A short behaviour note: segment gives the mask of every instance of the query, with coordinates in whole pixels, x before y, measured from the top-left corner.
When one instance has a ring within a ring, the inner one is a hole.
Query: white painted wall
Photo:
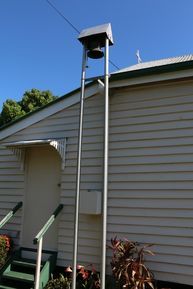
[[[14,208],[17,203],[23,200],[24,188],[24,173],[20,170],[20,166],[17,161],[16,157],[13,155],[11,151],[0,147],[0,219],[2,219],[8,212]],[[21,227],[21,223],[22,209],[20,209],[10,221],[7,225],[5,225],[1,231],[2,233],[6,233],[12,237],[15,245],[18,245],[20,234]]]
[[[61,195],[60,202],[64,204],[63,212],[60,216],[58,243],[58,265],[67,265],[72,264],[73,237],[74,217],[75,192],[76,184],[77,143],[79,112],[79,105],[74,105],[51,116],[29,127],[4,140],[7,142],[22,140],[60,138],[67,137],[67,149],[65,170],[61,174]],[[82,160],[81,191],[94,190],[102,190],[103,150],[103,97],[100,95],[96,95],[91,98],[87,99],[85,103],[84,130]],[[99,269],[101,240],[101,216],[95,216],[81,215],[80,218],[78,260],[79,263],[94,263]]]
[[[155,85],[151,87],[142,87],[138,89],[128,89],[117,91],[111,99],[110,144],[110,149],[108,217],[108,240],[115,235],[144,243],[153,243],[156,255],[148,258],[150,267],[155,273],[155,277],[159,279],[188,284],[192,284],[193,280],[193,226],[193,139],[193,82],[187,83],[177,83],[170,85]],[[108,252],[109,260],[112,252]]]
[[[142,86],[138,88],[116,88],[112,94],[110,104],[110,133],[108,223],[108,241],[116,235],[121,238],[126,237],[132,240],[144,243],[154,243],[155,256],[148,259],[150,267],[155,273],[155,278],[188,284],[193,284],[193,231],[192,227],[193,221],[193,116],[193,82],[179,82],[177,83],[158,84],[150,86]],[[59,252],[58,265],[69,265],[72,259],[73,221],[75,194],[77,140],[78,130],[78,105],[74,105],[43,120],[10,137],[5,141],[11,141],[47,138],[68,137],[67,144],[66,167],[62,174],[61,191],[61,201],[64,205],[63,213],[60,218],[59,243]],[[101,95],[95,95],[86,101],[85,111],[81,190],[95,189],[102,190],[103,140],[103,100]],[[79,249],[79,263],[100,263],[101,217],[80,216]],[[12,188],[22,188],[23,176],[21,172],[12,175]],[[14,163],[14,157],[2,154],[1,161],[11,160],[11,173]],[[5,204],[1,202],[1,206],[8,206],[7,197],[5,197]],[[111,254],[108,250],[107,264],[109,264]],[[0,184],[3,188],[4,180]],[[11,196],[15,189],[11,189]],[[15,178],[20,180],[15,183]],[[18,199],[23,196],[18,194]]]

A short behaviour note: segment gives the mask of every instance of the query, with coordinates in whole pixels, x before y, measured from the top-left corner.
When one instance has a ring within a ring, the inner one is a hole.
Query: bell
[[[95,47],[93,48],[88,50],[87,55],[89,58],[96,59],[102,58],[104,55],[104,54],[100,47],[98,46],[99,47]]]

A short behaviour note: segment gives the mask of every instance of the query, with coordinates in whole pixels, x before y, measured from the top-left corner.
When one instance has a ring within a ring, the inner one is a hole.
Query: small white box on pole
[[[99,191],[92,190],[90,191],[81,191],[80,196],[80,206],[79,211],[82,215],[83,214],[100,215],[101,213],[102,194],[100,191]]]

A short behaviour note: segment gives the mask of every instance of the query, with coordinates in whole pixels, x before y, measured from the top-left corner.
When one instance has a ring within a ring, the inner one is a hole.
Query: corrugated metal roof
[[[133,71],[149,68],[162,66],[164,65],[175,64],[189,61],[193,61],[193,54],[188,54],[190,55],[187,55],[175,57],[164,59],[156,60],[147,62],[143,62],[135,65],[130,66],[120,70],[119,70],[114,73],[119,73]]]

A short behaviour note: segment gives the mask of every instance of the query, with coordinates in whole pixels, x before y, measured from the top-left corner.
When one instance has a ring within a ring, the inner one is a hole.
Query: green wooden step
[[[21,272],[13,271],[6,271],[8,272],[4,272],[2,277],[4,278],[2,279],[9,279],[17,281],[27,282],[29,283],[34,282],[34,275]]]
[[[36,264],[28,262],[27,262],[20,260],[13,260],[12,264],[11,262],[12,267],[15,266],[23,268],[28,268],[35,269],[36,265]]]
[[[24,258],[20,259],[14,259],[12,262],[13,265],[21,266],[22,267],[26,267],[35,268],[36,266],[36,260],[29,259],[25,259]],[[43,266],[44,263],[42,262],[41,266]]]
[[[14,259],[11,264],[10,269],[11,267],[11,271],[23,272],[24,273],[35,275],[36,267],[36,262],[35,260],[27,259]],[[42,262],[40,269],[42,269],[44,263]]]
[[[12,263],[13,264],[15,264],[23,266],[35,267],[36,265],[36,261],[35,260],[25,259],[14,259]]]
[[[36,260],[34,260],[37,254],[35,250],[25,248],[21,248],[17,251],[16,251],[12,257],[6,265],[1,273],[0,284],[0,289],[30,289],[34,288],[34,283],[36,264]],[[40,289],[44,288],[52,273],[55,267],[56,263],[57,252],[49,251],[43,251],[43,260],[41,265],[40,280]],[[34,257],[31,252],[35,254]]]

